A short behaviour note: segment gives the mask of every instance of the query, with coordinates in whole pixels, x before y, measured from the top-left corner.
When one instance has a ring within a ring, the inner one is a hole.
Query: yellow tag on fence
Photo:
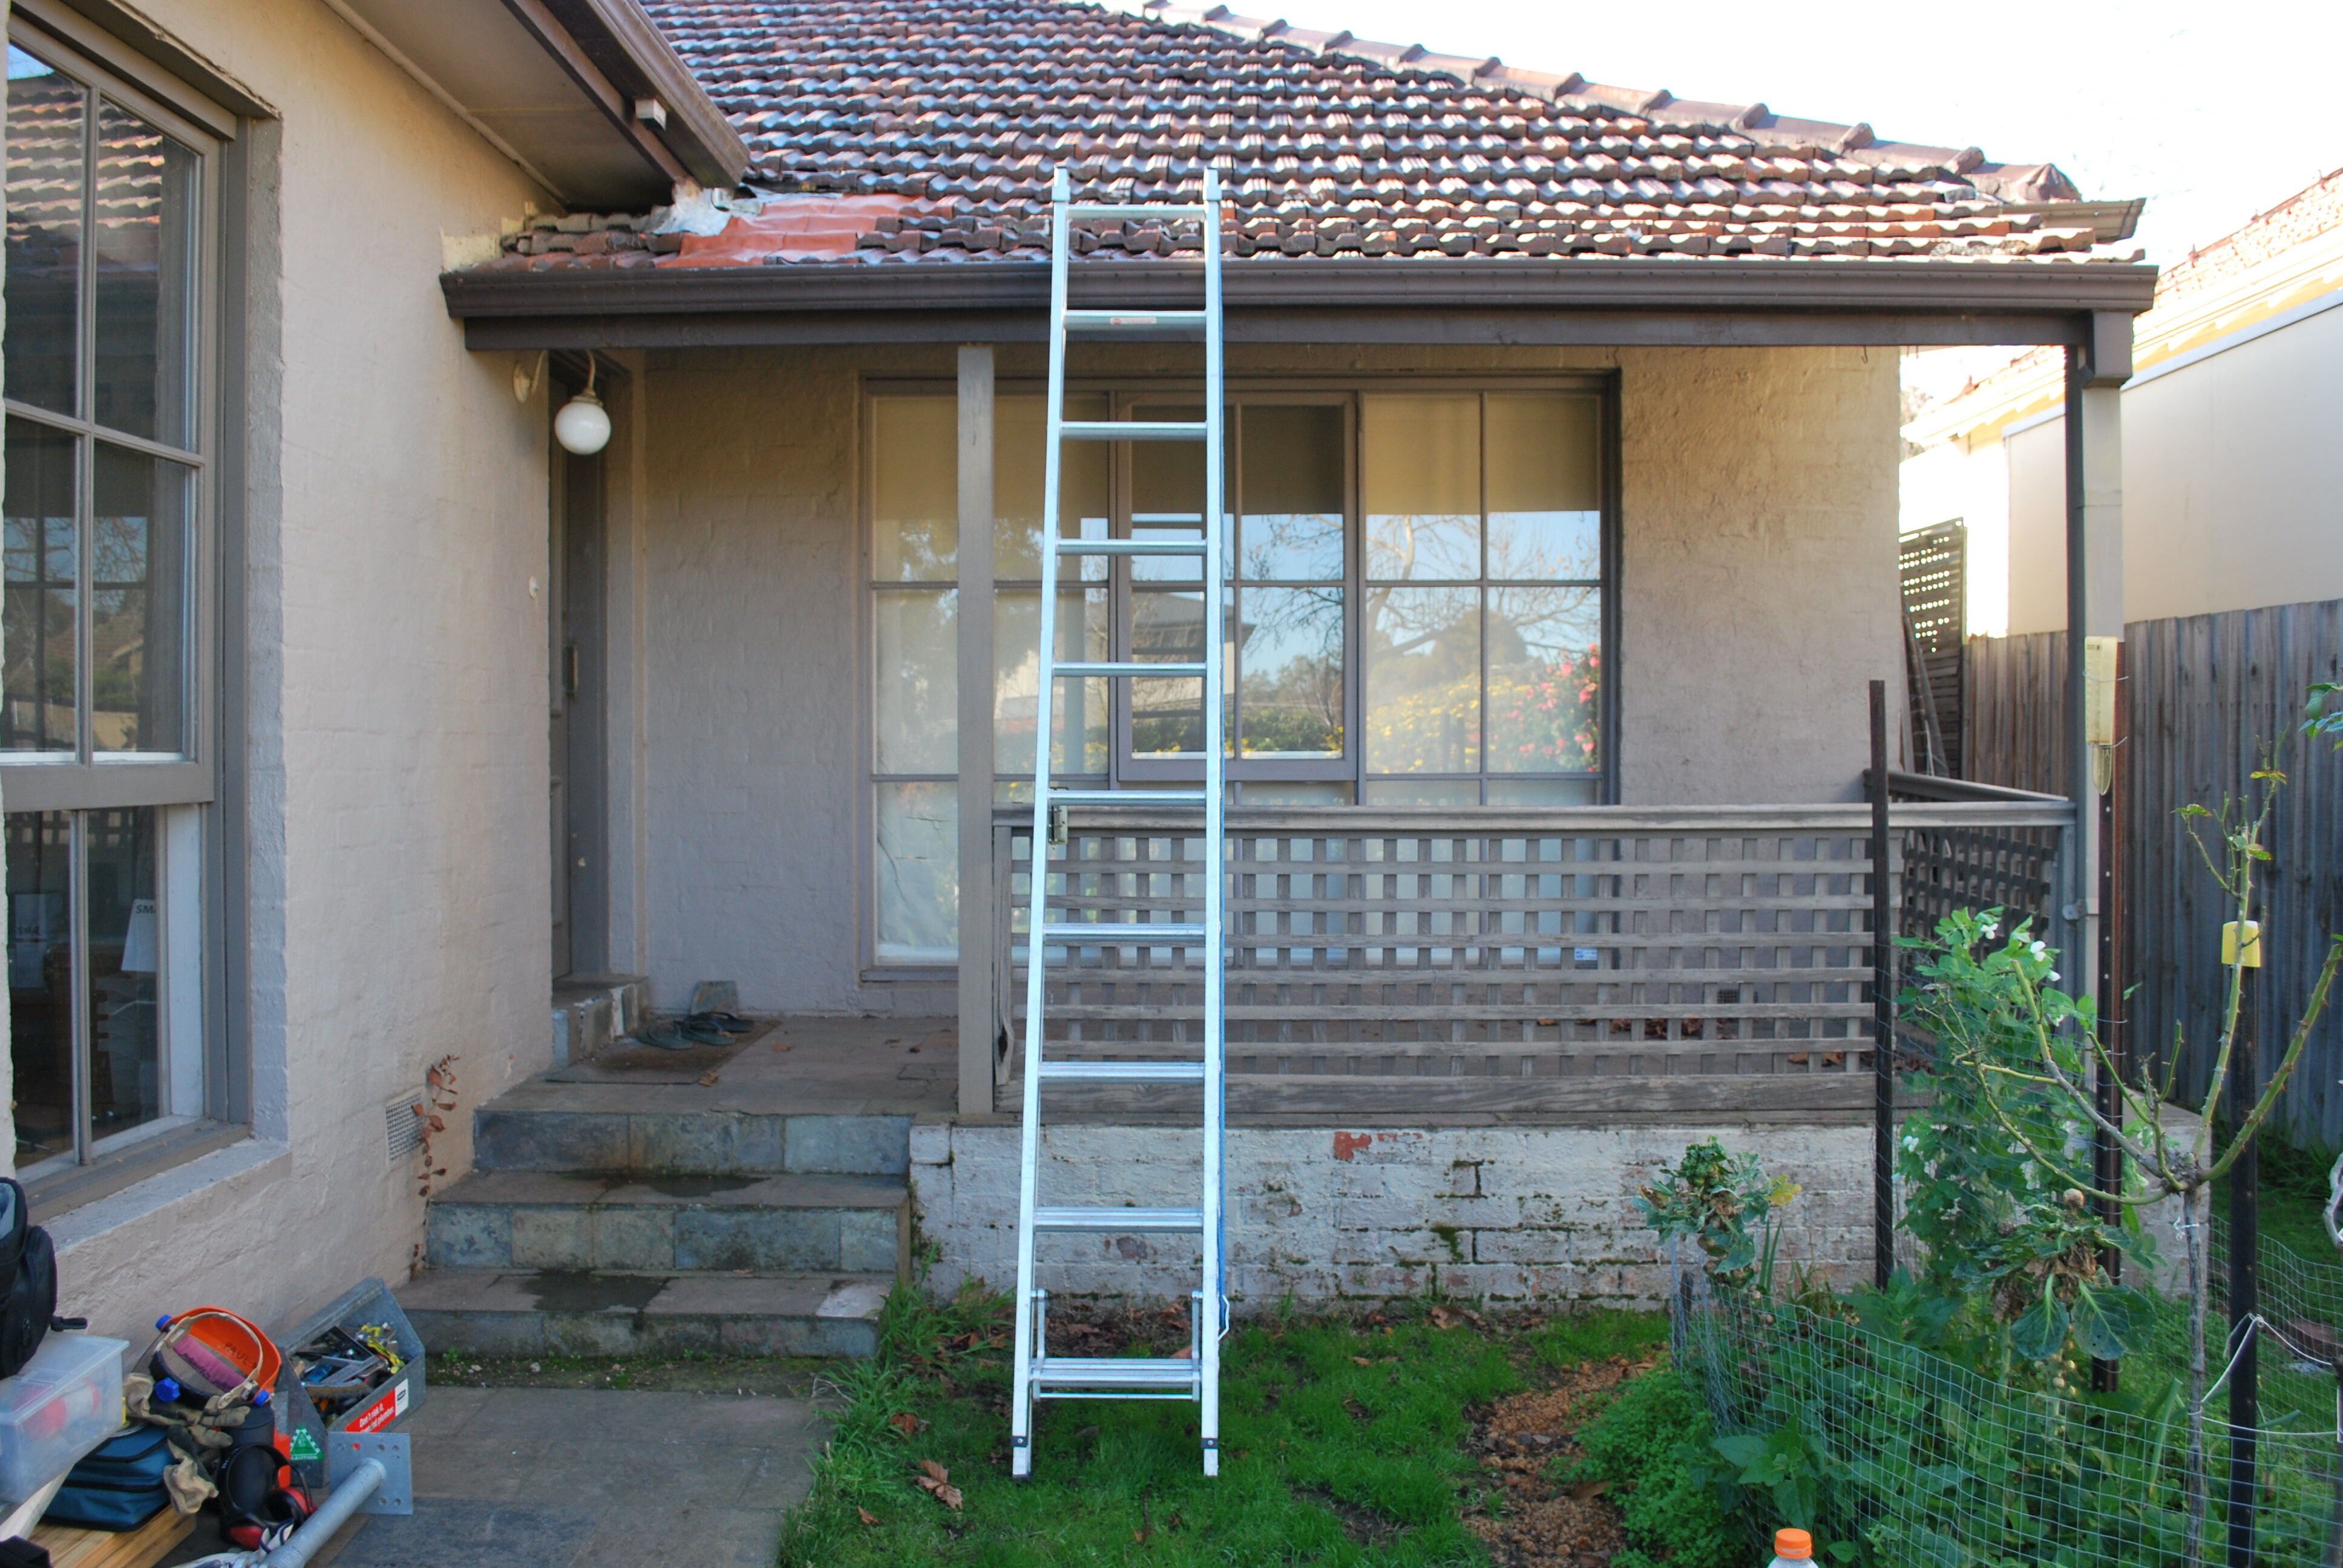
[[[2243,923],[2245,934],[2244,968],[2261,968],[2262,961],[2258,921],[2247,921]],[[2222,929],[2222,963],[2226,968],[2238,964],[2238,930],[2240,922],[2224,922]]]

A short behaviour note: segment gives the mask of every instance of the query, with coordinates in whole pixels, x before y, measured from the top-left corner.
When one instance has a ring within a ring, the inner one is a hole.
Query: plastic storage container
[[[129,1345],[124,1341],[75,1332],[47,1334],[31,1361],[16,1376],[0,1381],[0,1500],[12,1504],[25,1500],[124,1426],[123,1362]]]

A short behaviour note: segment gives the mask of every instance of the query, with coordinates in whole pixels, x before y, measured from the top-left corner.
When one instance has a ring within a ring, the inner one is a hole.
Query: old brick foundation
[[[1868,1275],[1872,1255],[1870,1131],[1864,1125],[1763,1126],[1235,1127],[1228,1132],[1230,1287],[1240,1312],[1266,1311],[1289,1294],[1297,1301],[1378,1300],[1439,1292],[1497,1303],[1569,1301],[1654,1304],[1664,1295],[1668,1268],[1633,1201],[1638,1187],[1692,1142],[1715,1135],[1733,1151],[1753,1150],[1805,1189],[1788,1211],[1781,1257],[1845,1284]],[[923,1240],[940,1250],[931,1282],[947,1291],[971,1275],[1003,1287],[1014,1279],[1019,1128],[938,1121],[911,1129],[910,1171]],[[1191,1201],[1199,1168],[1196,1131],[1170,1126],[1069,1124],[1046,1131],[1041,1191],[1049,1203],[1141,1206]],[[1044,1236],[1039,1281],[1055,1294],[1139,1303],[1177,1300],[1195,1287],[1196,1248],[1174,1237]]]

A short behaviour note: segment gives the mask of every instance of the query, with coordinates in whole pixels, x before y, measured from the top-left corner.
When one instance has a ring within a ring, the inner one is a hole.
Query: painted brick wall
[[[1805,1189],[1789,1211],[1784,1260],[1820,1267],[1843,1283],[1868,1275],[1872,1252],[1870,1131],[1861,1125],[1791,1128],[1695,1127],[1362,1129],[1237,1127],[1229,1132],[1231,1292],[1259,1312],[1290,1292],[1298,1299],[1388,1298],[1441,1291],[1498,1302],[1537,1300],[1655,1301],[1664,1295],[1668,1271],[1632,1201],[1657,1165],[1713,1133],[1733,1151],[1754,1150]],[[1019,1129],[935,1122],[912,1129],[911,1171],[922,1235],[941,1248],[934,1284],[948,1291],[970,1275],[1004,1288],[1014,1284]],[[1065,1125],[1045,1133],[1041,1196],[1053,1204],[1151,1206],[1190,1201],[1201,1171],[1195,1132],[1170,1127]],[[1172,1237],[1061,1236],[1044,1238],[1041,1284],[1056,1293],[1152,1301],[1180,1297],[1194,1287],[1195,1247]]]

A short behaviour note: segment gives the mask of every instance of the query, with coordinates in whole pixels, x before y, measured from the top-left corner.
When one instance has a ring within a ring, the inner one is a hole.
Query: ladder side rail
[[[1224,503],[1225,410],[1222,381],[1222,209],[1218,171],[1207,161],[1202,171],[1205,285],[1205,488],[1206,584],[1205,859],[1204,1095],[1202,1137],[1202,1276],[1197,1310],[1212,1320],[1197,1326],[1196,1342],[1202,1361],[1199,1392],[1204,1474],[1215,1477],[1219,1469],[1219,1392],[1222,1337],[1225,1328],[1225,1231],[1223,1175],[1225,1102],[1224,993],[1227,950],[1225,918],[1225,606],[1229,544]]]
[[[1041,559],[1033,833],[1031,864],[1026,1051],[1021,1147],[1020,1208],[1012,1402],[1012,1475],[1030,1476],[1032,1458],[1033,1362],[1047,1349],[1036,1341],[1034,1307],[1037,1198],[1041,1072],[1044,1034],[1045,934],[1049,849],[1051,739],[1053,721],[1055,624],[1059,553],[1052,546],[1059,531],[1062,416],[1066,349],[1064,320],[1068,292],[1070,186],[1063,166],[1053,173],[1051,267]],[[961,614],[991,614],[991,608],[961,605]],[[982,678],[987,672],[963,672],[962,678]]]

